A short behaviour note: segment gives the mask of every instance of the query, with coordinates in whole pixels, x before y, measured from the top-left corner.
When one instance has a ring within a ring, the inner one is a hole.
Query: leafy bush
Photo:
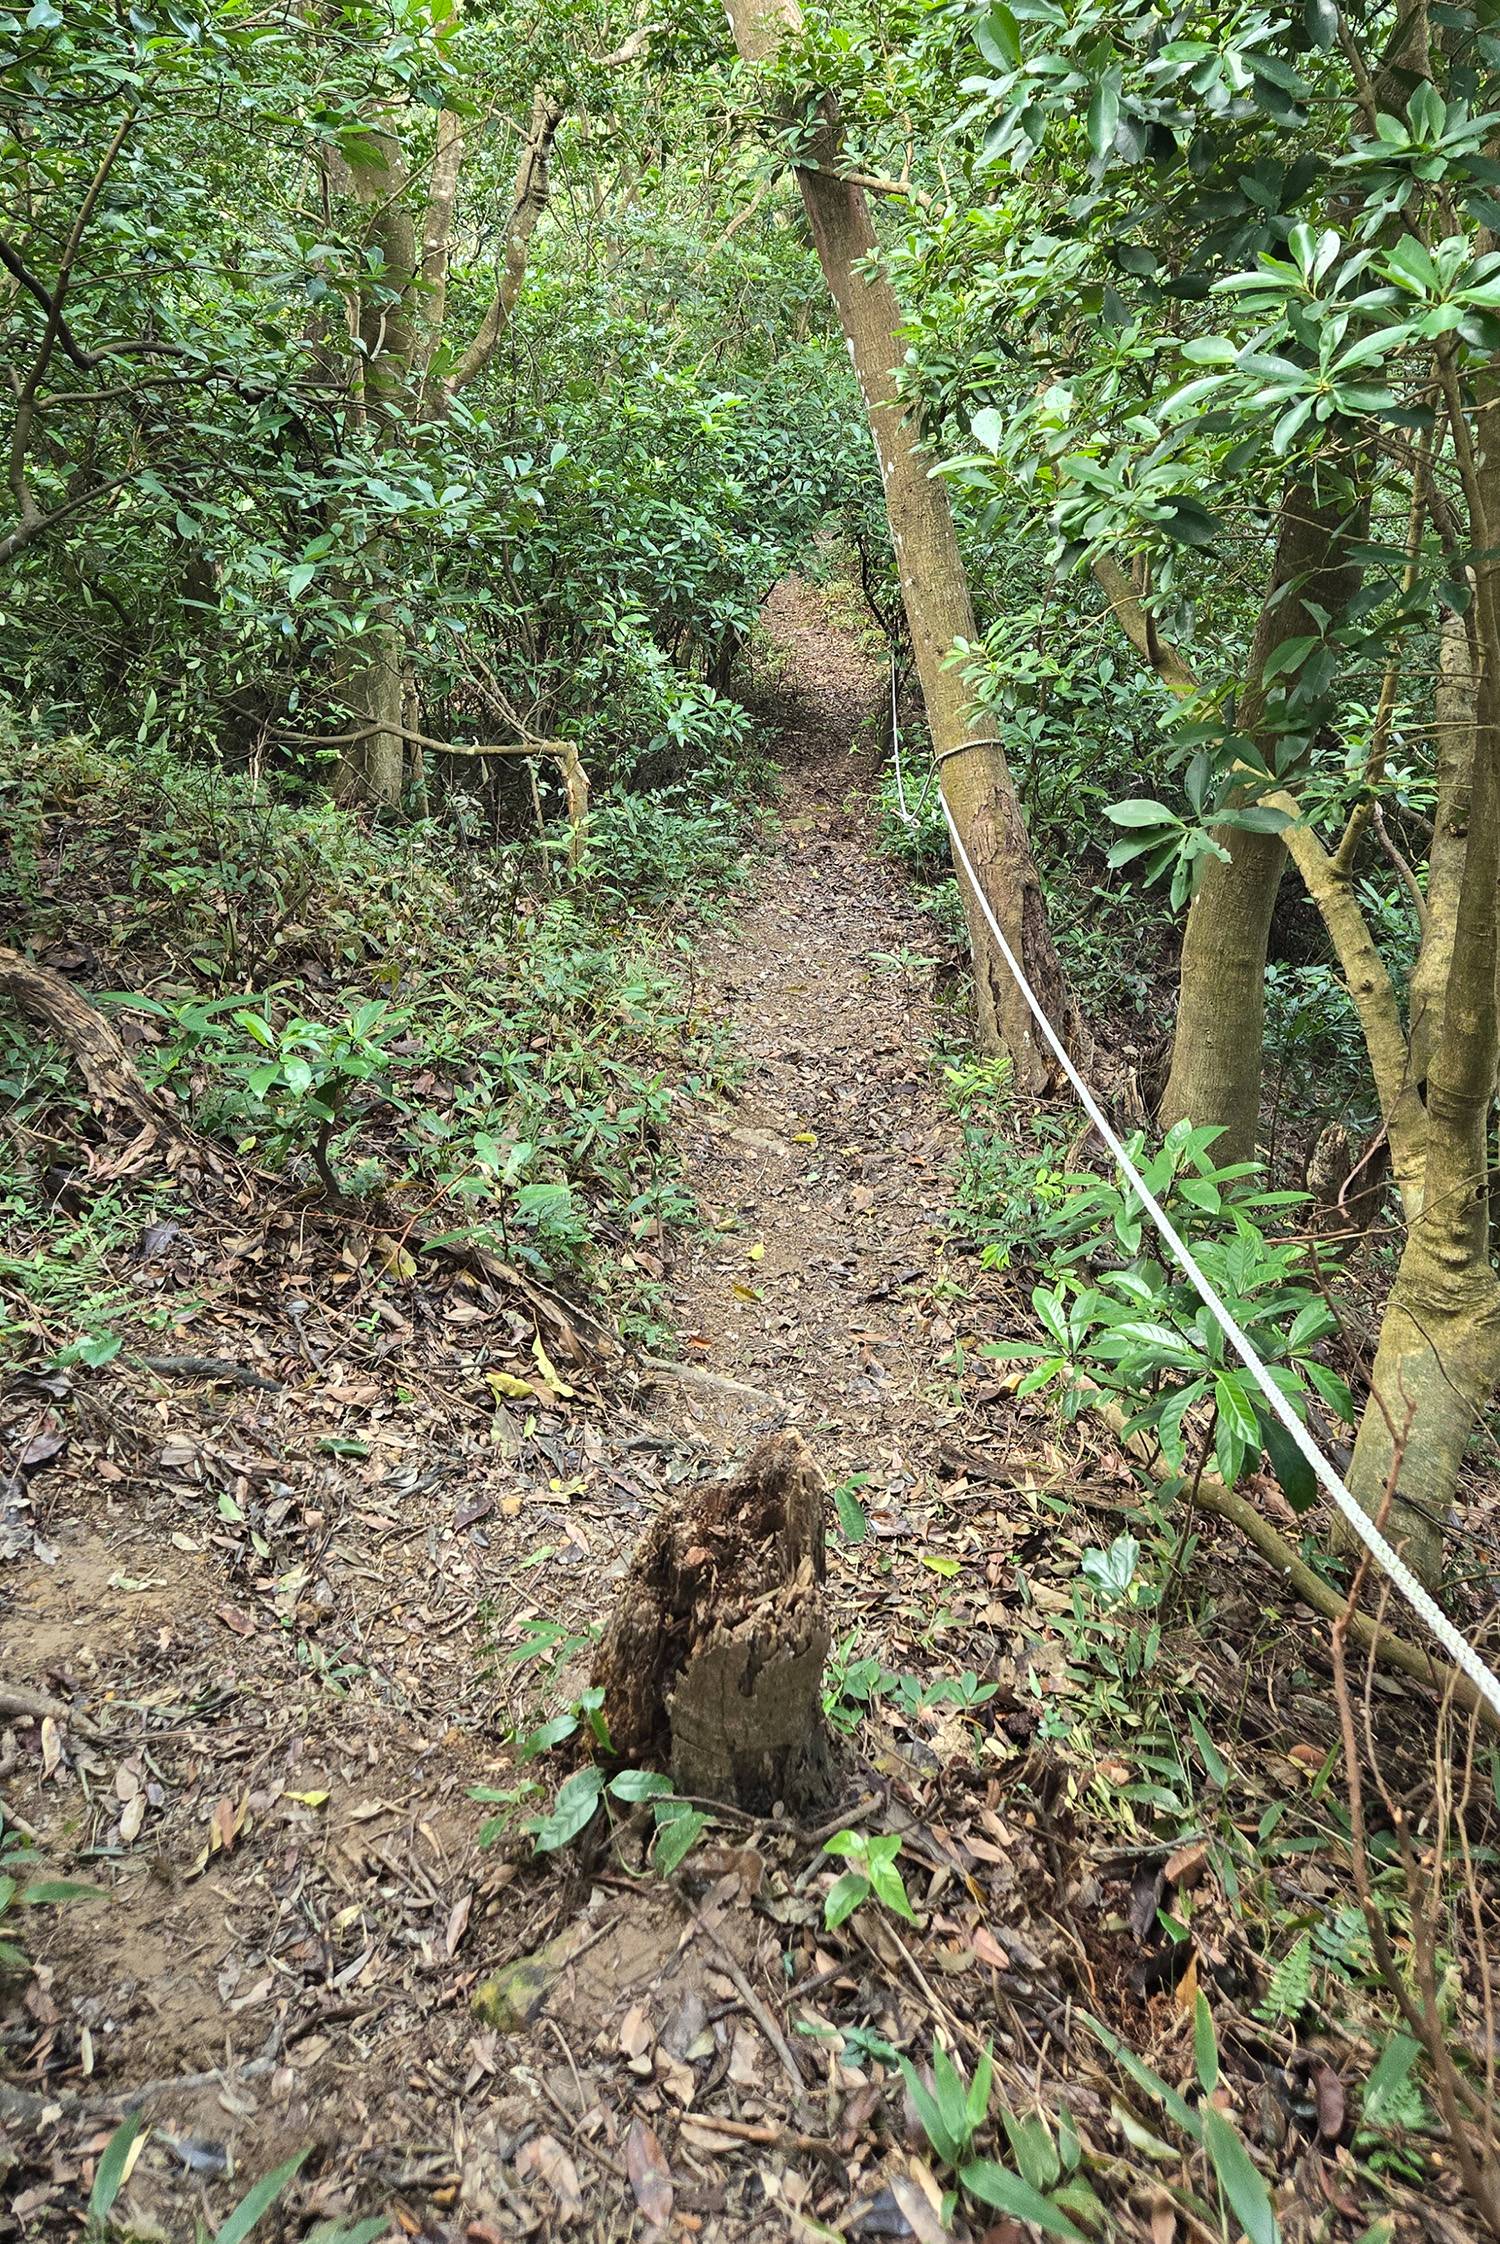
[[[1032,1302],[1047,1342],[991,1344],[986,1354],[1033,1363],[1018,1391],[1058,1387],[1066,1414],[1074,1415],[1100,1390],[1121,1398],[1129,1411],[1128,1432],[1152,1432],[1173,1472],[1184,1472],[1195,1423],[1225,1485],[1232,1486],[1266,1454],[1293,1507],[1305,1511],[1315,1496],[1312,1472],[1184,1273],[1160,1256],[1155,1233],[1133,1189],[1109,1178],[1078,1179],[1044,1217],[1045,1259],[1054,1283],[1034,1288]],[[1262,1188],[1256,1163],[1215,1167],[1210,1149],[1221,1132],[1180,1123],[1149,1156],[1141,1133],[1128,1144],[1141,1173],[1299,1418],[1314,1399],[1346,1423],[1354,1417],[1348,1385],[1313,1351],[1337,1327],[1305,1245],[1273,1237],[1267,1223],[1307,1196]],[[1130,1259],[1111,1267],[1102,1239]]]

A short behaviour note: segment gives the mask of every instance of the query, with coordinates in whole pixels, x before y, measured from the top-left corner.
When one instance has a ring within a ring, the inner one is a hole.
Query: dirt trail
[[[792,580],[771,596],[765,621],[787,660],[781,845],[755,867],[751,897],[703,947],[701,1003],[727,1021],[743,1072],[736,1104],[697,1112],[684,1137],[688,1187],[713,1226],[688,1247],[671,1285],[672,1314],[685,1360],[767,1392],[764,1408],[725,1390],[683,1388],[682,1420],[720,1447],[735,1447],[765,1424],[795,1423],[830,1474],[872,1471],[866,1502],[900,1499],[937,1470],[942,1430],[956,1421],[952,1376],[944,1372],[955,1328],[933,1301],[958,1130],[935,1078],[932,954],[943,949],[899,868],[878,853],[872,810],[871,715],[880,707],[885,675],[805,584]]]
[[[394,1282],[367,1237],[270,1201],[192,1208],[148,1240],[135,1284],[179,1312],[195,1361],[254,1364],[256,1380],[141,1374],[125,1355],[92,1380],[10,1383],[17,1438],[57,1421],[47,1463],[0,1515],[0,1676],[50,1693],[54,1720],[0,1726],[0,1798],[33,1827],[50,1866],[99,1879],[112,1900],[26,1925],[39,1975],[0,2004],[0,2239],[73,2236],[115,2098],[151,2084],[152,2143],[132,2178],[134,2212],[184,2235],[191,2204],[221,2220],[245,2182],[307,2145],[299,2215],[397,2210],[406,2235],[477,2244],[528,2234],[644,2235],[630,2202],[659,2207],[664,2173],[699,2244],[787,2233],[795,2213],[837,2220],[880,2199],[884,2105],[856,2072],[833,2084],[806,2034],[871,2023],[902,2044],[933,2023],[885,1935],[860,1923],[829,1961],[818,1844],[780,1825],[721,1824],[673,1887],[645,1872],[646,1829],[539,1861],[524,1840],[481,1852],[473,1786],[556,1785],[568,1759],[521,1761],[513,1738],[568,1706],[587,1677],[588,1643],[643,1526],[674,1484],[786,1422],[803,1432],[831,1483],[856,1475],[869,1533],[829,1546],[837,1692],[854,1657],[927,1676],[976,1669],[1000,1687],[978,1729],[917,1695],[871,1722],[845,1771],[849,1812],[901,1821],[915,1878],[962,1879],[1010,1938],[1052,1880],[1030,1831],[1002,1821],[997,1769],[1024,1759],[1036,1718],[1024,1686],[1014,1551],[1037,1521],[1036,1483],[987,1419],[996,1391],[950,1362],[978,1310],[971,1289],[944,1283],[942,1218],[957,1130],[934,1079],[931,973],[908,962],[942,948],[873,834],[869,735],[883,680],[809,587],[787,584],[766,619],[786,658],[781,836],[697,958],[698,1008],[724,1017],[742,1073],[736,1096],[681,1110],[685,1180],[709,1226],[680,1245],[668,1288],[684,1369],[531,1381],[532,1320],[515,1300],[465,1275]],[[572,1960],[517,2017],[475,2018],[477,1985],[563,1936]],[[993,1973],[954,1918],[931,1919],[950,1993]],[[1062,1984],[1030,1931],[1026,2040],[1050,2030]],[[516,1663],[536,1627],[555,1631],[556,1655]],[[1054,1522],[1045,1548],[1076,1567]]]

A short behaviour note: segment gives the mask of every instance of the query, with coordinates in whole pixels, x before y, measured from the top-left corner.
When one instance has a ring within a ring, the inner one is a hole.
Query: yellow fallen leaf
[[[508,1372],[490,1371],[485,1374],[487,1382],[496,1396],[517,1399],[532,1399],[534,1391],[530,1382]]]
[[[550,1361],[539,1334],[533,1340],[532,1353],[545,1384],[559,1398],[567,1399],[575,1397],[576,1390],[561,1377]]]
[[[732,1287],[732,1291],[735,1298],[743,1301],[752,1302],[762,1300],[762,1295],[760,1290],[752,1286],[736,1282]]]
[[[326,1805],[331,1795],[327,1790],[310,1790],[308,1791],[288,1791],[284,1796],[309,1808],[320,1808]]]
[[[795,1134],[792,1140],[793,1143],[810,1146],[815,1146],[817,1142],[816,1134],[812,1132],[801,1132]]]
[[[765,1248],[763,1242],[757,1242],[748,1249],[748,1257],[751,1262],[760,1262],[764,1258]]]

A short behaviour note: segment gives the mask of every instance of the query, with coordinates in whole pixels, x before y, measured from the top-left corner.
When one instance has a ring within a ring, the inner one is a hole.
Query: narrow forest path
[[[706,942],[699,959],[698,1007],[724,1022],[741,1073],[735,1102],[696,1110],[684,1133],[685,1183],[709,1223],[684,1252],[671,1284],[671,1313],[685,1362],[765,1392],[765,1405],[721,1388],[685,1384],[680,1414],[694,1430],[731,1449],[767,1423],[797,1425],[830,1475],[870,1472],[867,1502],[898,1501],[937,1473],[943,1429],[953,1424],[952,1321],[934,1302],[958,1126],[943,1098],[933,1059],[932,953],[943,948],[899,867],[879,852],[873,809],[873,727],[885,674],[810,585],[791,579],[773,594],[764,620],[786,663],[780,843],[754,865],[750,896]]]

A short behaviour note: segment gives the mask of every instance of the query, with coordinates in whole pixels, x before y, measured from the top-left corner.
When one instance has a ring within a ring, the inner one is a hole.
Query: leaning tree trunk
[[[659,1517],[634,1555],[593,1669],[612,1752],[635,1766],[667,1767],[681,1793],[766,1813],[779,1803],[793,1814],[818,1806],[827,1796],[830,1766],[820,1681],[830,1639],[823,1597],[825,1514],[824,1483],[798,1435],[784,1432],[764,1439],[735,1478],[700,1489]]]
[[[1002,748],[948,659],[959,639],[974,641],[977,631],[949,499],[897,398],[896,373],[905,359],[901,309],[893,289],[875,265],[879,247],[863,188],[839,174],[840,146],[833,106],[826,104],[823,121],[796,170],[804,206],[866,404],[916,666],[945,802],[998,923],[1045,1009],[1067,1042],[1077,1045],[1082,1033],[1050,935],[1045,902],[1023,815]],[[1030,1012],[989,933],[978,898],[960,878],[974,962],[980,1040],[990,1051],[1004,1046],[1023,1089],[1049,1088],[1057,1070],[1050,1054],[1038,1039]],[[783,33],[801,28],[797,0],[726,0],[737,49],[747,62],[767,59]]]

